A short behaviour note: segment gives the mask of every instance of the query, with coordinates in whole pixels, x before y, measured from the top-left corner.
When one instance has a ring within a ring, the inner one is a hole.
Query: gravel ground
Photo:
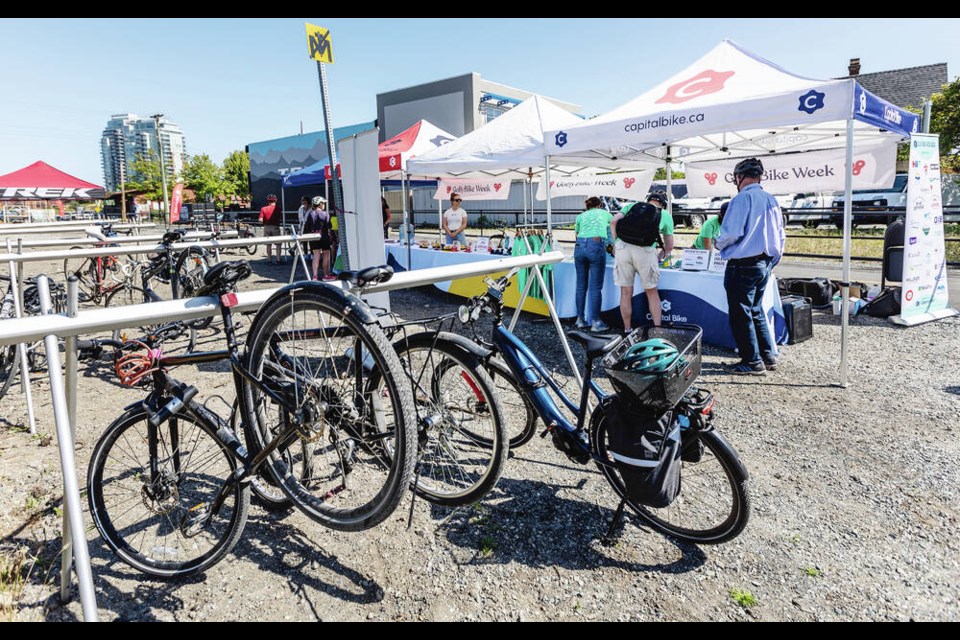
[[[115,559],[92,529],[88,536],[102,620],[959,620],[960,578],[958,439],[960,428],[960,320],[951,319],[907,329],[866,317],[851,320],[849,388],[838,388],[840,319],[815,311],[813,339],[785,348],[780,369],[760,379],[725,376],[719,365],[732,354],[706,346],[701,384],[716,392],[719,404],[718,428],[735,445],[750,472],[754,512],[746,531],[734,541],[717,547],[698,547],[671,541],[630,520],[613,547],[599,543],[618,501],[595,468],[577,466],[540,437],[514,451],[497,488],[478,505],[451,511],[416,500],[409,529],[410,499],[381,526],[363,533],[341,533],[322,528],[298,513],[269,514],[254,506],[243,538],[226,560],[192,581],[166,582],[145,578]],[[31,437],[22,428],[27,416],[17,388],[0,401],[0,581],[1,618],[67,620],[82,619],[78,597],[62,607],[57,596],[61,481],[56,446],[47,435]],[[97,436],[125,405],[143,395],[102,378],[105,366],[94,363],[81,370],[77,460],[82,474]],[[393,309],[408,318],[454,309],[459,300],[426,286],[392,294]],[[552,324],[524,315],[516,331],[548,365],[566,371]],[[231,382],[216,365],[180,373],[206,393],[231,397]],[[34,390],[42,435],[55,433],[47,383],[38,377]],[[11,583],[9,568],[19,552],[35,560],[21,588]],[[251,289],[285,277],[289,270],[256,263]],[[217,345],[221,335],[211,329],[203,334],[205,345]]]

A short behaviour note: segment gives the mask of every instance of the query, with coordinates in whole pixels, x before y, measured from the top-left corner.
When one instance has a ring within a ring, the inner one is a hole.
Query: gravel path
[[[89,535],[101,620],[960,620],[960,475],[957,471],[960,424],[960,320],[951,319],[907,329],[867,317],[851,319],[849,388],[838,388],[839,318],[814,312],[814,339],[785,348],[781,369],[762,378],[745,379],[723,375],[719,364],[732,354],[706,346],[701,383],[718,395],[720,431],[735,445],[750,472],[754,511],[746,531],[736,540],[714,548],[675,543],[630,521],[613,547],[599,543],[617,504],[611,489],[594,468],[577,466],[541,437],[514,451],[499,486],[480,504],[455,510],[437,508],[416,500],[409,529],[410,499],[380,527],[354,535],[326,530],[298,513],[269,514],[254,506],[243,538],[228,558],[199,578],[176,583],[146,579],[113,558],[93,529]],[[0,618],[74,620],[82,617],[78,599],[58,605],[60,474],[55,442],[22,432],[26,409],[17,389],[0,401],[0,563],[9,564],[19,551],[37,559],[22,591],[0,590]],[[124,406],[143,394],[100,379],[104,366],[94,364],[81,372],[78,464],[82,474],[96,437]],[[394,310],[409,318],[452,309],[460,302],[428,286],[391,294]],[[552,325],[524,315],[516,331],[551,367],[566,370]],[[218,365],[181,373],[205,394],[231,394],[231,382]],[[42,433],[54,433],[47,383],[38,379],[35,394]],[[259,263],[250,288],[264,286],[284,270]],[[209,330],[203,338],[212,347],[221,336]]]

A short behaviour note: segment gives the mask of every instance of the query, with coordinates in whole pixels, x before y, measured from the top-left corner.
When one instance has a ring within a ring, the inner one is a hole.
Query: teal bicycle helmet
[[[641,373],[662,373],[668,370],[680,356],[678,350],[672,342],[659,338],[653,338],[633,345],[625,352],[621,359],[621,367],[626,370]]]

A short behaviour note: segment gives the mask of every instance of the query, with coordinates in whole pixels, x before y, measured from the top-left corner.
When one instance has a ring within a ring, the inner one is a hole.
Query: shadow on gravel
[[[495,494],[507,496],[507,500],[489,504],[480,503],[449,513],[446,509],[434,508],[434,516],[447,518],[438,528],[451,544],[475,552],[465,564],[506,564],[514,562],[534,567],[554,566],[572,570],[611,567],[637,572],[686,573],[705,564],[706,556],[697,546],[668,539],[682,554],[677,560],[652,564],[627,561],[607,555],[601,540],[607,532],[614,511],[591,503],[558,497],[559,489],[582,489],[585,480],[575,485],[551,485],[539,481],[502,478],[497,486]],[[628,514],[625,518],[626,526],[640,526],[639,520]]]
[[[944,392],[956,395],[960,395],[960,386],[954,385],[944,387]]]

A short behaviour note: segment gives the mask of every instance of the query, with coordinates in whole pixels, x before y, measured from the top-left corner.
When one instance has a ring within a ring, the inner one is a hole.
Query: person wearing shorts
[[[308,249],[313,253],[312,270],[312,278],[319,281],[321,261],[323,273],[322,280],[326,281],[335,279],[330,270],[330,251],[331,247],[330,232],[330,215],[326,210],[326,200],[321,196],[315,196],[312,200],[313,207],[307,214],[304,224],[304,234],[321,234],[320,239],[308,241]]]
[[[264,226],[264,237],[275,237],[281,235],[282,210],[277,201],[277,196],[270,193],[267,197],[267,205],[261,208],[259,218]],[[273,253],[274,245],[268,244],[266,246],[268,260],[273,263],[278,264],[281,260],[281,250],[279,246],[276,246],[277,256],[275,261],[273,257]]]

